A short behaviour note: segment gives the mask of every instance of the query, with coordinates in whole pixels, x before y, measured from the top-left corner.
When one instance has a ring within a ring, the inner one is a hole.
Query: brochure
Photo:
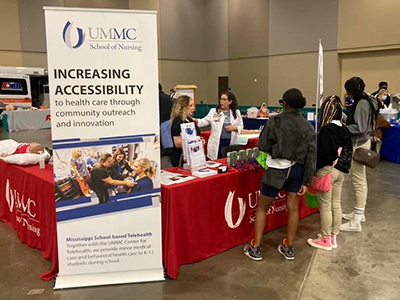
[[[205,167],[206,161],[206,159],[204,153],[203,145],[200,138],[196,136],[195,138],[188,139],[188,155],[189,159],[188,161],[190,166],[192,170]]]
[[[192,171],[200,169],[205,167],[206,159],[204,152],[203,144],[200,138],[197,134],[194,122],[190,123],[185,123],[181,124],[181,132],[182,144],[184,168],[192,170]]]
[[[207,161],[206,164],[207,167],[210,168],[216,168],[220,166],[222,164],[217,162],[211,161]]]
[[[161,179],[161,184],[164,185],[169,185],[181,183],[195,179],[195,177],[187,175],[179,174],[162,170],[160,171]]]
[[[203,169],[196,171],[192,172],[192,175],[198,177],[206,177],[216,175],[218,174],[217,170],[207,169]]]

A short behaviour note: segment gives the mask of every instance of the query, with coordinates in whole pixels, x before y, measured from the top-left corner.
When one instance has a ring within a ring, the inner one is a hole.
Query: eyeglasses
[[[280,106],[283,106],[284,104],[284,102],[281,98],[278,102]]]

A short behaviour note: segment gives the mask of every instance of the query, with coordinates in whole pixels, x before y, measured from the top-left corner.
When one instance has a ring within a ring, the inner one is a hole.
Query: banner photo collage
[[[59,263],[59,271],[54,289],[73,287],[159,280],[164,280],[164,271],[162,266],[161,225],[160,146],[158,116],[158,83],[157,17],[155,12],[146,11],[45,7],[46,33],[48,57],[54,166],[54,183],[56,199]]]

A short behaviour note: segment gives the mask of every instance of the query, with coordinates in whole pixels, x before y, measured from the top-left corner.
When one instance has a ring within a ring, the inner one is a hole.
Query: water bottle
[[[228,168],[229,168],[233,167],[231,165],[231,152],[228,152],[227,155],[227,164]]]
[[[42,155],[42,151],[39,151],[39,167],[40,169],[44,169],[45,167],[45,160],[43,156]]]
[[[40,169],[44,169],[45,167],[45,161],[44,157],[40,156],[39,161],[39,167]]]

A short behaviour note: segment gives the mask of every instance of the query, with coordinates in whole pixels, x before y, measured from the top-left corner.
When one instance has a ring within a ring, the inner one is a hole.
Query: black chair
[[[230,152],[242,150],[242,147],[238,145],[232,145],[225,147],[221,149],[222,156],[225,158],[226,156],[227,158],[227,153]]]

